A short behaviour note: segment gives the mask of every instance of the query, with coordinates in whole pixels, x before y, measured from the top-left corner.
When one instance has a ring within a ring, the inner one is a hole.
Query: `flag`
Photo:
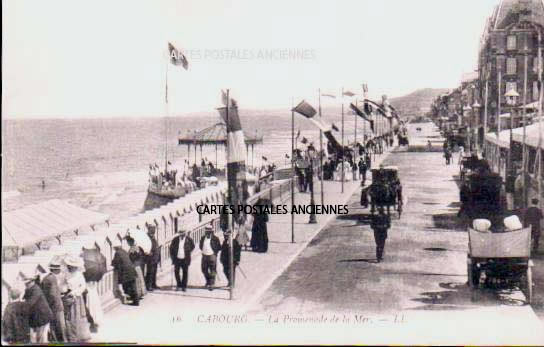
[[[300,130],[300,128],[297,133],[296,138],[297,140],[299,138],[301,133]]]
[[[350,107],[355,113],[357,115],[365,120],[370,123],[370,127],[373,132],[374,132],[374,120],[371,120],[373,119],[367,117],[367,115],[371,115],[371,113],[367,113],[365,116],[365,113],[358,108],[357,106],[352,103],[350,103]]]
[[[336,96],[332,94],[326,94],[325,93],[321,94],[322,96],[327,97],[336,98]]]
[[[301,141],[301,143],[305,144],[309,142],[308,141],[304,136]]]
[[[328,153],[331,154],[335,153],[337,157],[342,157],[342,146],[336,139],[333,135],[331,131],[327,131],[323,133],[327,139],[328,140],[327,149]]]
[[[168,44],[170,63],[176,66],[180,66],[181,65],[186,71],[188,68],[188,61],[184,54],[181,51],[176,48],[169,42]]]
[[[368,93],[368,86],[366,83],[362,85],[363,91],[364,93]]]
[[[342,93],[344,94],[342,95],[346,96],[351,97],[355,95],[356,95],[356,94],[350,91],[346,91]]]
[[[378,113],[390,119],[391,115],[388,115],[386,109],[381,105],[371,100],[367,99],[365,99],[365,103],[367,103],[373,105],[373,109],[374,107]]]
[[[304,100],[303,100],[292,110],[300,114],[309,119],[315,116],[316,114],[316,110],[308,103]]]
[[[285,154],[285,158],[288,159],[290,158],[288,154]]]
[[[332,129],[336,131],[339,131],[339,129],[333,122],[332,124]]]
[[[304,99],[292,110],[295,112],[300,114],[310,120],[317,127],[321,130],[325,132],[326,131],[330,131],[331,129],[330,125],[326,124],[320,117],[315,117],[316,113],[317,113],[315,109],[308,103]]]
[[[221,90],[222,96],[222,102],[224,106],[227,106],[227,93],[223,90]],[[230,107],[238,107],[237,102],[236,100],[231,97],[230,98]]]
[[[263,156],[262,155],[262,159],[265,161],[269,160],[266,158],[268,157]]]
[[[218,108],[221,118],[226,122],[227,136],[227,167],[228,175],[227,179],[228,185],[228,204],[233,205],[244,205],[249,197],[246,173],[246,165],[245,161],[247,154],[244,136],[237,107],[231,103],[231,107],[228,108],[228,115],[227,112],[227,107]],[[233,216],[233,220],[239,225],[244,223],[246,218],[244,214],[235,209]]]

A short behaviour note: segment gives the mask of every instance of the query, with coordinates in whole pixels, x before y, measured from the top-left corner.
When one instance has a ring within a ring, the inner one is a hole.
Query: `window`
[[[506,82],[506,91],[504,92],[509,92],[511,90],[517,91],[517,82]]]
[[[508,35],[507,38],[507,49],[510,50],[515,50],[517,47],[517,37],[514,35]]]
[[[517,72],[517,62],[516,58],[507,58],[507,74],[516,74]]]
[[[539,100],[539,92],[538,81],[534,81],[533,84],[533,101],[535,101]]]

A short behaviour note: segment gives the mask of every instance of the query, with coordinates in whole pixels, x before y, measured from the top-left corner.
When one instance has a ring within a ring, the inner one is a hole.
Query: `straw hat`
[[[61,261],[60,257],[55,257],[50,261],[49,266],[49,268],[52,270],[60,270],[61,268]]]
[[[81,257],[77,257],[73,255],[68,255],[64,260],[67,266],[82,268],[84,267],[84,262],[82,258]]]

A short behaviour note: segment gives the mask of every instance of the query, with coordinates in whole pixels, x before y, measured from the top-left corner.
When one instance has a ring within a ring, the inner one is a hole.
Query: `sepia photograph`
[[[1,198],[2,252],[1,345],[499,345],[544,346],[544,191],[544,0],[109,0],[2,0]]]

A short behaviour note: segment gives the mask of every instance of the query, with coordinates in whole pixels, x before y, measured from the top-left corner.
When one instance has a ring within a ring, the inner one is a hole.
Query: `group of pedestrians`
[[[49,263],[49,272],[42,276],[21,276],[25,286],[24,290],[16,286],[9,288],[9,295],[10,301],[5,309],[2,321],[2,339],[9,343],[32,343],[41,344],[50,342],[61,343],[79,343],[88,341],[91,337],[91,331],[96,331],[102,320],[103,313],[95,282],[86,282],[84,275],[84,260],[79,256],[69,255],[63,259],[56,257]]]
[[[151,226],[148,229],[147,235],[152,245],[146,254],[130,235],[126,237],[129,248],[128,252],[122,248],[120,240],[116,239],[112,242],[115,253],[112,261],[112,265],[117,275],[117,281],[120,286],[119,290],[121,297],[130,299],[130,305],[139,306],[139,302],[146,294],[160,288],[157,285],[156,281],[158,265],[161,259],[160,254],[160,248],[155,237],[155,228]]]
[[[201,271],[205,280],[205,288],[211,291],[215,288],[217,273],[217,260],[222,264],[223,272],[230,288],[235,284],[236,267],[240,264],[242,247],[249,243],[253,251],[259,253],[266,253],[268,249],[268,235],[267,230],[268,214],[263,210],[258,209],[247,221],[251,226],[251,238],[247,237],[245,226],[240,226],[232,236],[232,248],[233,270],[231,282],[230,264],[231,256],[230,250],[231,230],[226,223],[221,223],[221,228],[223,232],[223,242],[216,236],[212,225],[205,225],[204,235],[199,239],[198,246],[201,252]],[[187,291],[189,280],[189,269],[192,259],[192,254],[196,247],[195,242],[184,228],[180,228],[170,244],[169,252],[174,268],[174,275],[177,291]],[[262,205],[268,203],[260,198],[255,204]]]
[[[213,228],[210,224],[205,227],[205,234],[199,239],[199,248],[202,254],[201,259],[201,270],[205,279],[205,287],[211,291],[214,289],[217,273],[217,266],[218,254],[220,253],[219,260],[223,266],[223,271],[228,282],[229,287],[235,284],[231,283],[230,272],[230,230],[224,230],[224,239],[222,243],[218,237],[213,233]],[[174,266],[174,275],[176,283],[176,290],[186,292],[189,279],[189,268],[191,264],[191,255],[195,248],[195,244],[192,238],[187,234],[187,230],[181,228],[171,242],[169,251],[172,262]],[[239,264],[241,256],[241,246],[237,238],[233,240],[233,261],[234,269]],[[235,270],[233,273],[233,281],[235,277]]]

